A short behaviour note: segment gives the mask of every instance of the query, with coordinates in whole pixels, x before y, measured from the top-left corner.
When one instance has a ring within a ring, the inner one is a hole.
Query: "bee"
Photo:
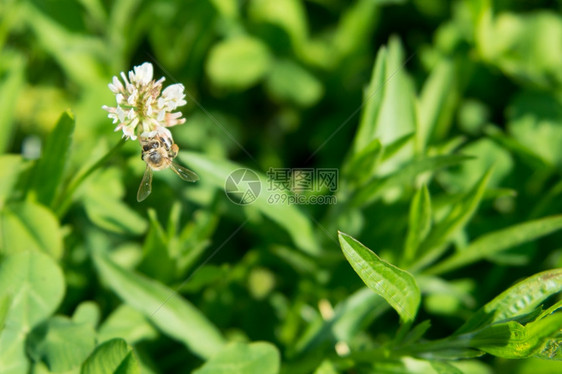
[[[164,134],[157,134],[152,137],[139,137],[142,148],[141,158],[147,164],[146,169],[137,194],[137,201],[141,202],[148,197],[152,189],[152,175],[153,170],[162,170],[170,167],[181,179],[190,182],[194,182],[199,179],[198,175],[192,171],[175,163],[173,160],[178,154],[179,149],[172,139]]]

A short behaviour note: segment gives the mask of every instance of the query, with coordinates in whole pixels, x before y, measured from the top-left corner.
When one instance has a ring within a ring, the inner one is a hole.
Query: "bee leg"
[[[179,151],[179,147],[174,143],[171,148],[171,157],[174,158],[176,157]]]

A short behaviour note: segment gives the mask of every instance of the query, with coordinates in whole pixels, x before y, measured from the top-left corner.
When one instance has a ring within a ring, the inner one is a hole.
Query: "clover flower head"
[[[151,63],[145,62],[129,71],[128,76],[121,72],[121,80],[114,75],[112,82],[108,84],[109,89],[116,95],[116,107],[102,106],[108,113],[108,118],[112,119],[114,124],[118,124],[114,131],[122,130],[125,137],[135,140],[138,134],[158,134],[162,133],[169,134],[171,139],[171,133],[165,128],[185,123],[181,111],[174,112],[178,107],[186,104],[183,84],[173,84],[167,87],[162,92],[162,84],[165,78],[161,77],[158,81],[153,80],[153,67]]]

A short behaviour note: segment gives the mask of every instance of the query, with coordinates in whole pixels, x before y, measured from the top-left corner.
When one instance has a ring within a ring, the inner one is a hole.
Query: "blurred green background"
[[[192,348],[206,333],[184,341],[154,319],[155,315],[131,299],[135,289],[151,289],[144,280],[157,281],[156,300],[165,300],[169,290],[177,290],[199,310],[227,341],[268,341],[276,347],[284,373],[389,372],[382,369],[322,359],[335,354],[334,345],[343,335],[352,352],[388,342],[399,328],[395,314],[376,312],[377,302],[362,303],[361,282],[340,252],[336,229],[353,235],[390,262],[408,267],[401,253],[407,231],[410,200],[422,181],[428,185],[437,222],[494,166],[481,204],[445,242],[458,249],[482,234],[522,222],[559,213],[562,208],[562,0],[469,1],[408,0],[162,0],[0,0],[0,119],[2,254],[10,254],[34,245],[54,258],[64,273],[65,295],[51,313],[72,316],[85,301],[90,308],[97,342],[120,336],[133,346],[145,373],[187,373],[203,364],[213,350]],[[120,141],[102,106],[116,103],[107,85],[113,76],[146,62],[154,64],[155,78],[166,77],[165,85],[181,82],[186,88],[188,104],[181,108],[187,123],[170,129],[182,152],[177,161],[201,175],[198,184],[186,184],[169,171],[155,174],[152,196],[137,204],[136,192],[145,168],[137,141],[128,142],[73,188],[68,187]],[[561,265],[560,234],[489,256],[483,261],[443,275],[449,291],[425,287],[420,318],[433,321],[428,338],[442,338],[458,328],[471,313],[521,277]],[[241,166],[266,174],[269,168],[340,168],[338,205],[272,206],[263,199],[246,206],[233,205],[222,190],[227,174]],[[531,360],[509,361],[486,356],[467,362],[462,372],[554,373],[561,369],[555,362]],[[321,310],[348,300],[356,295],[358,315],[339,332],[319,333],[313,328],[327,318]],[[424,157],[445,156],[455,153],[475,157],[467,161],[450,159],[384,184],[385,179]],[[74,114],[75,127],[63,133],[73,141],[56,143],[56,123],[67,108]],[[377,138],[385,149],[379,164],[352,162],[361,150],[378,147]],[[141,276],[129,290],[123,285],[112,266]],[[57,371],[44,359],[27,351],[35,372]],[[52,176],[55,185],[49,196],[40,191]],[[19,235],[20,227],[28,227],[29,234]]]

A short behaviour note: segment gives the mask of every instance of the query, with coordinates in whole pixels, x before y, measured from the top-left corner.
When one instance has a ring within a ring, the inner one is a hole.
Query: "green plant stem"
[[[100,167],[106,163],[113,155],[116,151],[122,147],[126,140],[127,139],[123,138],[112,148],[102,157],[89,168],[84,172],[80,174],[70,182],[65,190],[59,197],[58,202],[55,206],[54,210],[57,216],[57,217],[61,218],[66,212],[71,204],[73,195],[77,189],[82,183],[85,180],[95,171]]]

